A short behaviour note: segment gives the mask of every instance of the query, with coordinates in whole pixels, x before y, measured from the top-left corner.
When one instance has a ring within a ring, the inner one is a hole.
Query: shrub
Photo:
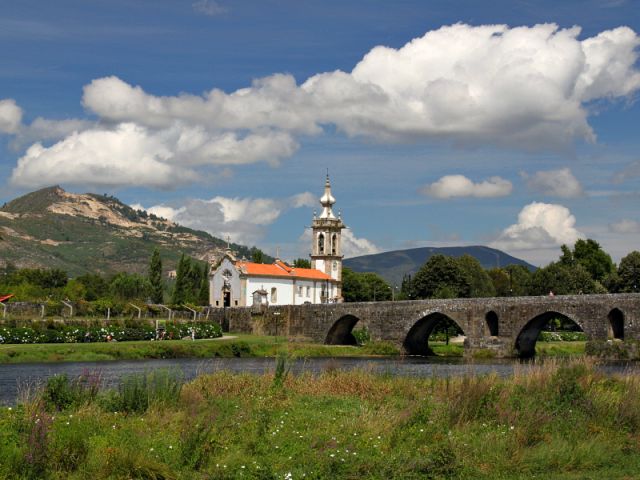
[[[179,398],[183,383],[183,378],[181,372],[173,370],[158,370],[141,374],[129,375],[123,378],[117,390],[111,392],[103,397],[102,405],[108,410],[136,413],[143,413],[153,404],[174,405]]]

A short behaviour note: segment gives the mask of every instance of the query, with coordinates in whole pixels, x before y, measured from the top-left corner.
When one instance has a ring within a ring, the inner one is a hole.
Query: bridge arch
[[[428,356],[434,354],[428,344],[428,340],[431,334],[437,325],[444,321],[452,321],[461,331],[462,329],[459,323],[449,316],[439,312],[434,312],[425,315],[413,324],[406,336],[403,345],[405,352],[410,355],[417,355]]]
[[[354,327],[358,323],[359,318],[351,314],[341,316],[338,320],[334,322],[329,331],[325,340],[325,344],[332,345],[357,345],[357,341],[352,332]]]
[[[530,358],[535,356],[535,348],[538,337],[543,328],[547,325],[550,320],[557,318],[570,321],[580,328],[581,331],[584,331],[582,324],[577,320],[557,311],[546,311],[529,320],[520,331],[515,342],[515,349],[519,357],[524,358]]]
[[[623,312],[617,308],[613,308],[609,313],[607,317],[609,322],[608,328],[609,334],[608,333],[609,338],[621,340],[625,339],[624,338],[624,325],[625,321]]]
[[[499,336],[499,321],[498,316],[495,311],[491,310],[485,316],[485,324],[490,336],[495,337]]]

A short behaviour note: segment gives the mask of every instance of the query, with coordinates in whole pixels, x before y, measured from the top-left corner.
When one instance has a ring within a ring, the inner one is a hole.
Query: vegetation
[[[291,375],[282,359],[276,372],[259,376],[224,372],[202,376],[183,386],[178,375],[166,371],[125,378],[115,390],[95,389],[95,380],[87,378],[80,381],[54,377],[44,389],[12,409],[0,408],[0,478],[161,478],[165,479],[246,478],[494,479],[545,478],[562,479],[595,478],[619,479],[636,477],[640,469],[640,379],[633,375],[607,377],[585,362],[557,363],[519,367],[511,378],[500,378],[494,375],[420,379],[380,376],[364,371],[341,372],[332,368],[319,375]]]
[[[152,303],[159,304],[163,304],[163,292],[164,290],[162,276],[162,262],[160,252],[156,247],[154,250],[150,260],[149,271],[148,277],[150,286],[150,299]]]
[[[303,258],[298,258],[294,260],[293,265],[294,268],[311,268],[311,264],[310,260]]]
[[[363,273],[355,272],[345,266],[342,272],[342,293],[345,301],[350,302],[383,301],[387,301],[392,299],[392,291],[390,286],[377,274],[368,272]]]

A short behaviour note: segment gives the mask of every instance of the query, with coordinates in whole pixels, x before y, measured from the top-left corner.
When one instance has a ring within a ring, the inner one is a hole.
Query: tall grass
[[[334,478],[401,479],[638,478],[640,474],[640,377],[634,374],[606,376],[589,361],[547,361],[519,366],[511,378],[494,375],[420,379],[379,375],[367,370],[343,371],[333,368],[319,374],[290,375],[284,355],[277,362],[275,371],[261,375],[235,374],[223,371],[201,376],[184,385],[172,372],[154,372],[124,379],[121,387],[109,394],[102,390],[95,399],[71,404],[59,411],[48,413],[42,401],[0,411],[0,478],[130,478]],[[36,428],[36,418],[49,419]]]

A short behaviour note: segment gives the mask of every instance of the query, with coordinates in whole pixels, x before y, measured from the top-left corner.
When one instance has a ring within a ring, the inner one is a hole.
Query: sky
[[[291,259],[309,255],[309,226],[329,171],[337,209],[349,228],[344,233],[343,252],[349,256],[423,246],[489,245],[540,266],[557,259],[562,243],[571,245],[579,238],[595,238],[616,261],[640,245],[640,0],[530,1],[436,1],[134,0],[0,1],[0,203],[42,187],[58,184],[69,191],[105,193],[184,225]]]

